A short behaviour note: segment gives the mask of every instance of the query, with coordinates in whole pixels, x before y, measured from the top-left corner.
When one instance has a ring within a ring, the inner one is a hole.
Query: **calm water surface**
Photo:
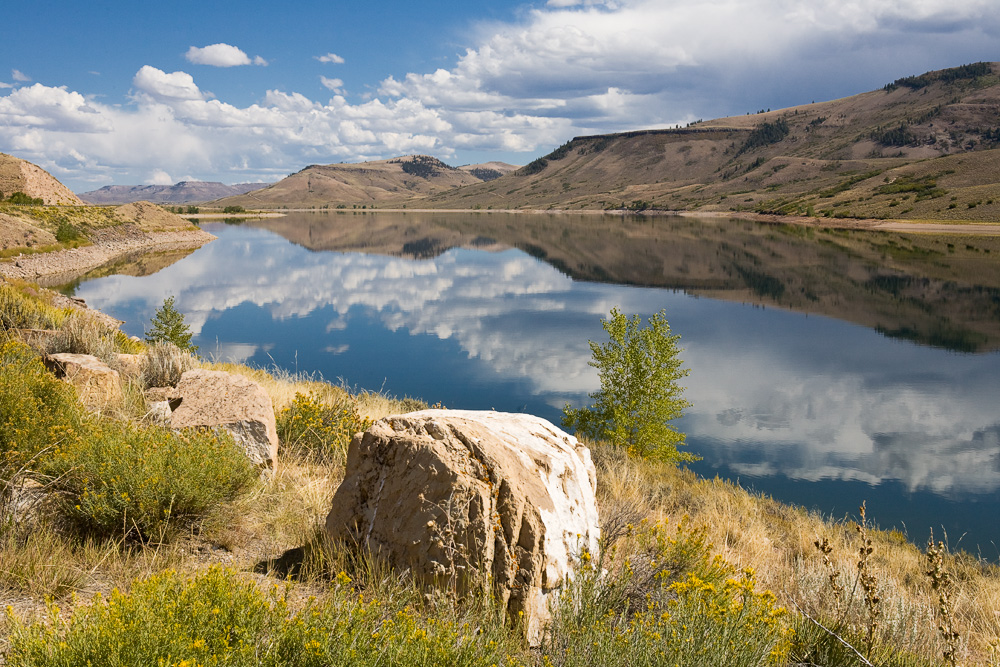
[[[1000,387],[998,251],[954,241],[768,227],[744,222],[511,216],[303,214],[254,226],[202,225],[219,239],[149,276],[112,275],[84,280],[72,288],[91,305],[125,321],[124,331],[138,336],[166,296],[174,295],[204,356],[321,374],[327,379],[459,408],[530,412],[558,422],[563,404],[581,405],[598,386],[587,341],[606,339],[599,321],[613,307],[647,316],[664,308],[674,332],[681,334],[690,409],[680,423],[692,451],[705,458],[692,467],[703,475],[722,475],[750,488],[839,517],[853,515],[863,499],[881,527],[899,527],[917,544],[945,530],[950,543],[994,559],[1000,555],[996,518],[1000,503]]]

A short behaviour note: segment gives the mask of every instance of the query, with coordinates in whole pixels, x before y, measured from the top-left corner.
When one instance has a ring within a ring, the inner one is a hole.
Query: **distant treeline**
[[[961,80],[973,79],[991,74],[993,69],[989,62],[978,62],[934,72],[930,72],[917,76],[911,76],[898,79],[883,88],[887,91],[892,91],[902,86],[916,90],[930,85],[935,82],[950,83]]]

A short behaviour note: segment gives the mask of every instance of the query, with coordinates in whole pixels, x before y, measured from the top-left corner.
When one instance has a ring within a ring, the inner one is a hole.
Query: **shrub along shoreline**
[[[936,547],[923,554],[900,533],[874,530],[865,520],[834,521],[663,462],[648,461],[603,443],[590,443],[598,470],[598,497],[604,537],[601,554],[578,553],[578,573],[560,599],[543,646],[530,648],[487,599],[458,600],[446,592],[418,591],[406,577],[323,537],[322,522],[343,471],[349,437],[374,419],[427,406],[421,401],[353,392],[315,378],[228,364],[208,364],[169,346],[144,346],[80,312],[55,307],[50,293],[28,283],[0,281],[0,602],[10,606],[0,624],[0,661],[8,665],[368,665],[908,665],[999,664],[1000,653],[1000,572],[994,564]],[[143,390],[198,365],[246,375],[266,388],[274,404],[281,444],[277,474],[260,479],[228,438],[208,433],[175,433],[155,425],[146,411]],[[97,415],[83,411],[71,387],[47,373],[37,352],[18,340],[14,329],[56,329],[45,350],[91,352],[115,366],[118,352],[145,354],[145,372],[127,380],[122,401]]]

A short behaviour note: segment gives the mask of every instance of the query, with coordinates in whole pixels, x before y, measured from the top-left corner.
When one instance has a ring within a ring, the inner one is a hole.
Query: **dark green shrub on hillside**
[[[899,126],[892,128],[884,128],[880,127],[873,131],[870,136],[875,142],[885,146],[892,146],[901,147],[917,143],[917,136],[911,131],[905,123],[901,123]]]
[[[55,235],[57,241],[64,244],[68,244],[81,239],[82,235],[78,229],[66,220],[64,219],[59,222]]]
[[[987,62],[977,62],[943,70],[939,72],[930,72],[916,76],[903,77],[884,87],[885,91],[891,91],[901,86],[916,90],[922,89],[938,81],[945,83],[951,83],[962,80],[972,80],[992,73],[992,65]]]
[[[0,479],[7,480],[24,468],[39,469],[39,459],[51,453],[56,448],[78,440],[83,433],[82,410],[74,390],[70,385],[55,378],[43,365],[38,355],[27,344],[11,340],[0,345]]]
[[[245,212],[245,208],[243,206],[235,205],[226,206],[223,210],[223,213],[230,214],[241,213]]]
[[[11,204],[17,205],[34,206],[40,206],[44,205],[43,199],[32,197],[21,191],[13,192],[6,201]]]
[[[780,119],[774,122],[765,122],[758,126],[751,132],[743,146],[742,146],[736,155],[761,147],[777,143],[781,141],[791,132],[788,124],[784,119]]]
[[[487,182],[499,178],[504,174],[500,171],[495,169],[481,167],[470,170],[471,174],[482,181]]]
[[[574,139],[562,145],[547,155],[539,158],[522,167],[515,172],[517,175],[526,176],[540,172],[548,165],[549,161],[555,161],[560,160],[567,156],[578,140]]]
[[[412,160],[413,161],[401,162],[401,168],[405,173],[426,179],[432,176],[437,172],[433,165],[422,161]]]

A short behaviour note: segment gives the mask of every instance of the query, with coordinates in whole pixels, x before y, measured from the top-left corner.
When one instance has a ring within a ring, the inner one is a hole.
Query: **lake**
[[[647,316],[663,308],[684,352],[686,397],[693,405],[676,425],[687,434],[688,449],[704,458],[690,467],[705,476],[721,475],[753,490],[839,517],[854,516],[862,500],[881,528],[897,527],[922,546],[930,529],[956,546],[993,560],[1000,558],[1000,400],[1000,238],[900,234],[773,225],[737,220],[631,216],[352,212],[298,213],[239,225],[207,222],[201,226],[220,238],[192,253],[146,257],[105,269],[64,288],[124,322],[126,333],[142,336],[157,306],[173,294],[204,356],[321,375],[328,380],[458,408],[529,412],[558,423],[563,405],[581,406],[599,385],[587,341],[606,340],[600,321],[613,307]]]

